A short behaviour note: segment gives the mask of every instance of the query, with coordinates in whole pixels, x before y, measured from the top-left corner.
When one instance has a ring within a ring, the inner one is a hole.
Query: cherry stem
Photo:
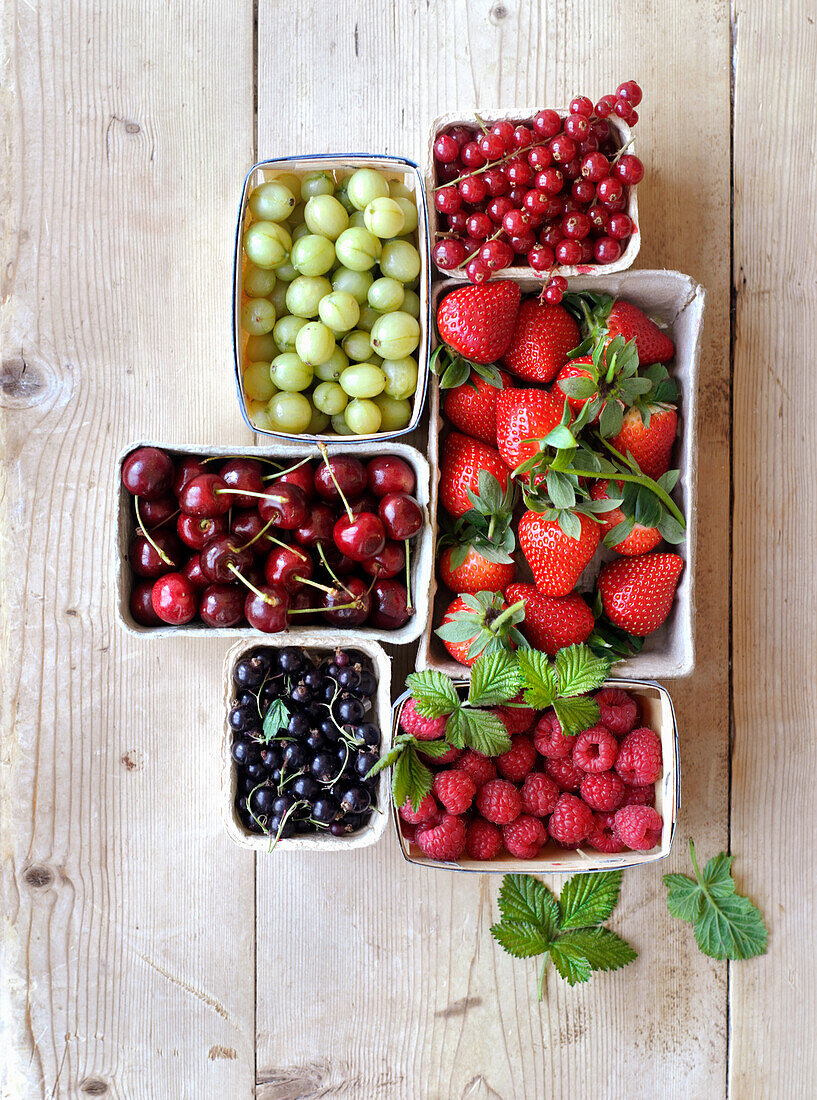
[[[327,449],[325,444],[321,443],[318,446],[324,461],[329,471],[332,480],[336,488],[347,513],[350,523],[354,523],[354,517],[349,504],[344,495],[329,461]]]
[[[341,588],[352,596],[352,592],[348,588],[340,579],[330,565],[324,551],[322,543],[318,542],[316,545],[320,559],[333,580],[336,582],[337,586]]]
[[[276,495],[272,494],[248,490],[249,489],[233,489],[233,488],[222,490],[216,487],[213,491],[214,495],[223,495],[227,494],[236,495],[249,496],[276,501],[274,500],[280,499]]]
[[[241,552],[247,549],[254,543],[274,524],[275,520],[274,518],[269,520],[255,536],[242,546],[237,548],[233,548],[236,553]],[[272,542],[278,542],[272,536],[268,536],[268,540]],[[278,545],[285,545],[284,543],[278,543]]]
[[[307,463],[311,461],[311,458],[305,458],[293,466],[264,476],[263,480],[273,480],[295,471]]]
[[[407,603],[407,610],[413,610],[411,587],[410,564],[410,540],[405,538],[405,553],[406,575]]]
[[[156,543],[150,535],[142,519],[139,504],[139,496],[134,497],[136,520],[145,538],[154,549],[164,563],[175,568],[175,564]]]
[[[268,457],[254,454],[252,456],[246,455],[232,454],[234,455],[219,455],[211,456],[201,459],[201,464],[204,465],[212,462],[239,459],[251,458],[256,461],[265,462],[269,464],[274,464],[274,460]]]
[[[289,610],[287,614],[292,615],[304,613],[320,613],[329,610],[334,611],[348,609],[360,608],[360,602],[354,602],[346,604],[333,606],[331,609],[323,608],[297,608]]]
[[[318,589],[326,593],[331,594],[336,590],[313,580],[297,575],[294,577],[298,582]],[[343,589],[347,591],[349,589]]]
[[[262,599],[264,603],[271,605],[275,602],[262,592],[245,577],[241,573],[232,562],[227,562],[227,568],[258,597]]]

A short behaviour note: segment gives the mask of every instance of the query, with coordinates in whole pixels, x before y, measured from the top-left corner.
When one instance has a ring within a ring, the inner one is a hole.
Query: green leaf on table
[[[560,917],[560,906],[551,890],[543,882],[528,874],[509,874],[504,876],[498,896],[498,905],[504,919],[536,923],[548,930],[552,938],[558,932]]]
[[[290,718],[290,712],[282,699],[277,698],[272,700],[263,720],[262,727],[264,743],[269,743],[278,733],[282,729],[286,729]]]
[[[732,873],[733,856],[723,852],[710,859],[701,874],[698,866],[694,845],[690,839],[690,852],[695,878],[680,873],[664,875],[664,882],[668,889],[667,903],[671,916],[693,923],[696,942],[703,953],[717,959],[741,960],[764,954],[767,949],[768,934],[760,911],[749,899],[737,893]]]
[[[514,697],[518,692],[521,678],[517,661],[514,655],[504,650],[481,656],[473,666],[468,699],[472,706],[488,706],[500,704]]]
[[[562,917],[560,928],[565,929],[578,929],[598,925],[608,918],[618,902],[623,872],[619,871],[601,872],[575,875],[565,884],[560,897]]]
[[[558,691],[557,675],[554,667],[548,659],[547,655],[537,650],[530,649],[519,651],[517,657],[519,670],[521,674],[525,703],[537,709],[544,709],[552,705]]]
[[[591,971],[608,971],[618,969],[635,960],[637,953],[628,943],[608,929],[596,927],[569,931],[559,936],[550,949],[550,954],[557,969],[570,985],[588,980]]]
[[[435,669],[407,675],[406,683],[415,701],[418,713],[424,718],[436,718],[448,714],[459,705],[459,696],[451,678]]]
[[[610,673],[610,663],[594,654],[590,648],[585,645],[572,645],[562,649],[556,654],[555,661],[560,696],[573,696],[583,694],[601,686]]]
[[[519,958],[527,958],[547,952],[551,945],[551,941],[544,930],[535,924],[522,921],[504,919],[497,924],[491,926],[490,931],[492,935],[504,950],[513,956]]]

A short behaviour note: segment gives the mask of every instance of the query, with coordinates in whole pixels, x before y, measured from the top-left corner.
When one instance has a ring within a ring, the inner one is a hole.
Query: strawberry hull
[[[686,517],[686,540],[677,546],[664,545],[658,548],[678,554],[685,560],[672,610],[660,628],[648,636],[640,653],[615,665],[616,676],[627,678],[679,678],[690,674],[694,669],[695,569],[697,443],[696,418],[698,372],[705,297],[704,289],[687,275],[670,271],[637,271],[569,280],[570,291],[591,290],[624,297],[664,323],[676,346],[676,357],[669,369],[679,388],[679,427],[672,454],[672,465],[680,470],[680,479],[672,496]],[[417,668],[435,668],[454,676],[469,676],[469,671],[453,661],[434,632],[453,596],[436,578],[430,621],[418,647]],[[449,428],[440,416],[439,388],[435,379],[430,396],[429,456],[434,470],[438,470],[438,452]],[[577,583],[577,590],[589,597],[603,562],[615,560],[619,555],[601,546]],[[432,310],[445,294],[460,284],[447,280],[432,287]],[[531,571],[517,547],[517,581],[533,582]],[[437,481],[432,477],[431,521],[438,523]],[[521,281],[522,294],[535,292],[542,285],[536,278]]]
[[[575,850],[562,849],[551,839],[536,859],[518,859],[506,852],[490,860],[475,860],[464,855],[455,862],[440,862],[427,857],[402,834],[397,810],[392,803],[392,816],[402,855],[407,862],[431,868],[478,873],[568,873],[616,870],[660,861],[670,854],[680,802],[680,781],[678,761],[678,734],[674,709],[670,695],[661,685],[648,681],[611,678],[604,684],[605,688],[619,688],[634,696],[640,707],[641,721],[657,732],[661,740],[663,771],[655,786],[655,807],[663,820],[660,843],[652,850],[643,852],[629,850],[613,854],[599,852],[585,844]],[[405,692],[396,702],[393,709],[392,737],[397,734],[402,706],[411,693]],[[468,680],[461,679],[456,686],[464,688]]]

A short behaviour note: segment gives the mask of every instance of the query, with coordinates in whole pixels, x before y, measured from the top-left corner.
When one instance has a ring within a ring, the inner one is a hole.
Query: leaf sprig
[[[545,954],[539,980],[539,1000],[542,1001],[548,961],[552,960],[557,973],[571,985],[588,981],[593,971],[607,971],[621,968],[634,960],[638,955],[627,942],[601,924],[611,915],[619,899],[622,871],[574,875],[566,882],[558,899],[539,879],[527,874],[511,874],[504,876],[498,898],[501,920],[490,928],[491,934],[505,951],[517,958],[527,958]]]

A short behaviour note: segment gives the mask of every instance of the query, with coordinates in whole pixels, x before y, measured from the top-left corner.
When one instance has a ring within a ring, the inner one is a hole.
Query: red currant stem
[[[501,626],[514,614],[521,609],[524,609],[525,604],[525,600],[520,600],[508,607],[498,615],[491,624],[493,632],[496,633],[497,628]]]
[[[332,480],[336,488],[347,513],[350,523],[354,523],[354,517],[349,504],[344,495],[329,461],[327,449],[325,444],[321,443],[318,446],[324,461],[329,471]]]
[[[242,546],[237,548],[233,547],[231,548],[237,553],[247,549],[255,543],[274,523],[274,518],[269,520],[255,536]],[[281,546],[286,546],[287,544],[281,543],[279,542],[271,536],[267,536],[269,541]]]
[[[138,525],[147,541],[154,549],[164,563],[175,568],[175,564],[156,543],[151,537],[142,519],[139,504],[139,497],[135,495],[134,500],[136,517]]]
[[[480,250],[485,244],[498,238],[505,230],[501,228],[490,237],[483,240],[477,250],[463,260],[461,264],[457,266],[456,270],[458,270],[466,265],[471,260],[478,256]]]
[[[238,569],[232,562],[228,562],[227,567],[237,578],[257,596],[263,600],[263,602],[269,605],[274,605],[275,601],[262,592],[251,582],[245,577],[241,573]]]
[[[322,543],[318,542],[317,547],[318,553],[324,566],[337,585],[352,596],[352,592],[348,588],[340,579],[330,565],[323,549]]]
[[[611,167],[615,165],[624,154],[627,149],[634,142],[634,136],[631,136],[629,140],[618,150],[610,162]]]
[[[594,471],[581,470],[570,467],[562,472],[570,475],[617,481],[631,482],[646,488],[653,492],[662,502],[684,529],[685,527],[685,520],[682,514],[670,497],[658,483],[644,474],[629,474],[617,472],[611,475]]]
[[[407,610],[413,610],[411,590],[410,561],[410,541],[407,537],[405,541],[406,582],[407,596]]]
[[[264,476],[263,480],[273,480],[292,472],[293,472],[312,460],[308,457],[291,467],[280,470]],[[272,461],[268,459],[265,461]]]
[[[486,123],[479,115],[475,114],[474,116],[476,119],[483,133],[484,134],[488,132],[488,127]]]

